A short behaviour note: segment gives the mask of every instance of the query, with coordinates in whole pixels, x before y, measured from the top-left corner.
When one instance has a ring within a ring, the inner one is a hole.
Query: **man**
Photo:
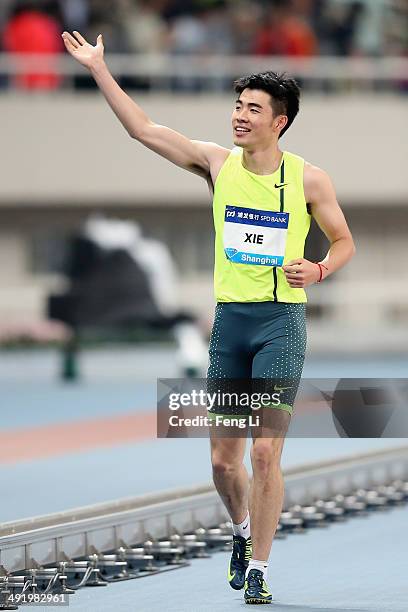
[[[3,47],[6,52],[16,54],[46,54],[50,59],[52,55],[56,58],[64,50],[59,36],[60,28],[59,18],[53,13],[59,13],[46,4],[37,0],[24,0],[13,7],[12,14],[3,31]],[[20,89],[37,90],[53,90],[58,88],[61,82],[61,78],[56,68],[54,60],[48,59],[49,72],[37,73],[28,67],[14,78],[14,85]]]
[[[267,416],[266,431],[253,435],[251,454],[253,476],[250,492],[248,475],[243,464],[246,439],[242,437],[211,435],[212,464],[215,485],[230,514],[233,525],[233,551],[228,571],[229,584],[235,589],[245,588],[245,602],[250,603],[271,603],[272,597],[266,583],[268,559],[283,503],[283,485],[280,463],[282,449],[304,360],[306,339],[305,324],[305,287],[321,280],[344,265],[354,254],[354,244],[328,174],[297,156],[279,149],[278,140],[292,123],[299,109],[299,88],[294,80],[269,72],[240,79],[235,83],[238,96],[232,116],[232,124],[235,148],[231,151],[214,143],[193,141],[166,127],[154,123],[114,80],[104,62],[103,36],[98,36],[96,47],[92,46],[76,31],[73,36],[64,31],[63,38],[68,52],[90,71],[109,104],[131,137],[177,165],[204,178],[214,194],[214,218],[216,234],[215,285],[217,305],[210,345],[209,379],[240,380],[251,379],[289,381],[278,388],[281,400],[277,405],[273,402],[262,411]],[[315,263],[303,258],[305,240],[312,215],[330,242],[330,249],[323,262]],[[216,407],[211,417],[228,414],[223,408]]]

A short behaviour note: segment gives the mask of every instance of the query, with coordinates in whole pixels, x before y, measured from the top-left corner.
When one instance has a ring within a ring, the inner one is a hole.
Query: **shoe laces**
[[[238,539],[239,538],[234,537],[233,542],[233,558],[240,562],[244,561],[247,562],[251,559],[252,555],[252,544],[250,536],[246,541],[242,538]]]
[[[245,561],[249,561],[252,557],[252,542],[250,537],[246,540],[245,551]]]
[[[241,547],[240,542],[239,540],[234,539],[233,542],[233,557],[237,559],[238,560],[240,560]]]
[[[247,579],[249,588],[250,587],[257,587],[261,588],[262,590],[264,581],[263,574],[261,571],[257,570],[251,570],[248,575]]]

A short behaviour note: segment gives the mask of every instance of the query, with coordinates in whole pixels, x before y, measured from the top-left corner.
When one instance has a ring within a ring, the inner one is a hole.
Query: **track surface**
[[[290,536],[274,543],[269,570],[269,585],[274,595],[275,605],[265,608],[275,612],[406,612],[408,605],[408,592],[406,578],[408,507],[401,507],[353,519],[321,529],[310,530],[304,534]],[[216,553],[210,559],[194,560],[190,567],[142,579],[113,584],[96,589],[83,589],[71,597],[69,609],[76,612],[134,612],[234,612],[249,609],[243,602],[242,593],[233,591],[225,582],[229,553]]]
[[[354,612],[406,612],[408,608],[408,589],[406,579],[408,540],[408,508],[404,507],[356,519],[275,542],[271,557],[269,582],[275,598],[274,612],[308,612],[348,610]],[[50,457],[38,458],[38,448],[30,458],[0,463],[0,481],[3,493],[0,508],[0,521],[5,522],[129,496],[209,482],[211,477],[208,453],[208,440],[159,440],[153,439],[123,443],[118,440],[107,445],[95,442],[87,449],[58,452]],[[0,353],[0,401],[3,408],[0,434],[20,433],[35,428],[80,426],[91,419],[120,419],[131,413],[137,415],[155,406],[155,382],[151,377],[152,370],[162,377],[177,377],[172,350],[165,348],[159,350],[119,351],[83,355],[83,376],[81,384],[71,386],[57,382],[58,359],[55,353]],[[225,582],[228,553],[218,553],[206,560],[194,560],[190,567],[143,579],[114,584],[102,589],[82,589],[70,600],[70,609],[93,612],[154,612],[218,612],[245,609],[241,594],[231,590]],[[286,467],[404,444],[405,439],[311,439],[288,438],[285,445],[282,465]],[[402,377],[406,375],[406,361],[398,358],[384,360],[367,358],[360,360],[308,360],[303,375],[313,377]]]

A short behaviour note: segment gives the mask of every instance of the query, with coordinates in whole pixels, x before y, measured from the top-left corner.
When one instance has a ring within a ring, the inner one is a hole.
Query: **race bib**
[[[224,231],[224,248],[227,258],[235,263],[270,266],[283,266],[289,217],[289,213],[274,212],[227,205],[225,210]]]

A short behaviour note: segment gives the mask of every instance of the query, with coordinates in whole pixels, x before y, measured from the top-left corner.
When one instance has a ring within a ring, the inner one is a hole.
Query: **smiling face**
[[[274,116],[273,110],[271,104],[271,98],[269,94],[262,90],[252,89],[246,88],[238,97],[232,116],[232,123],[234,142],[236,146],[247,148],[270,146],[273,141],[277,141],[280,132],[287,123],[287,117],[283,115]]]

